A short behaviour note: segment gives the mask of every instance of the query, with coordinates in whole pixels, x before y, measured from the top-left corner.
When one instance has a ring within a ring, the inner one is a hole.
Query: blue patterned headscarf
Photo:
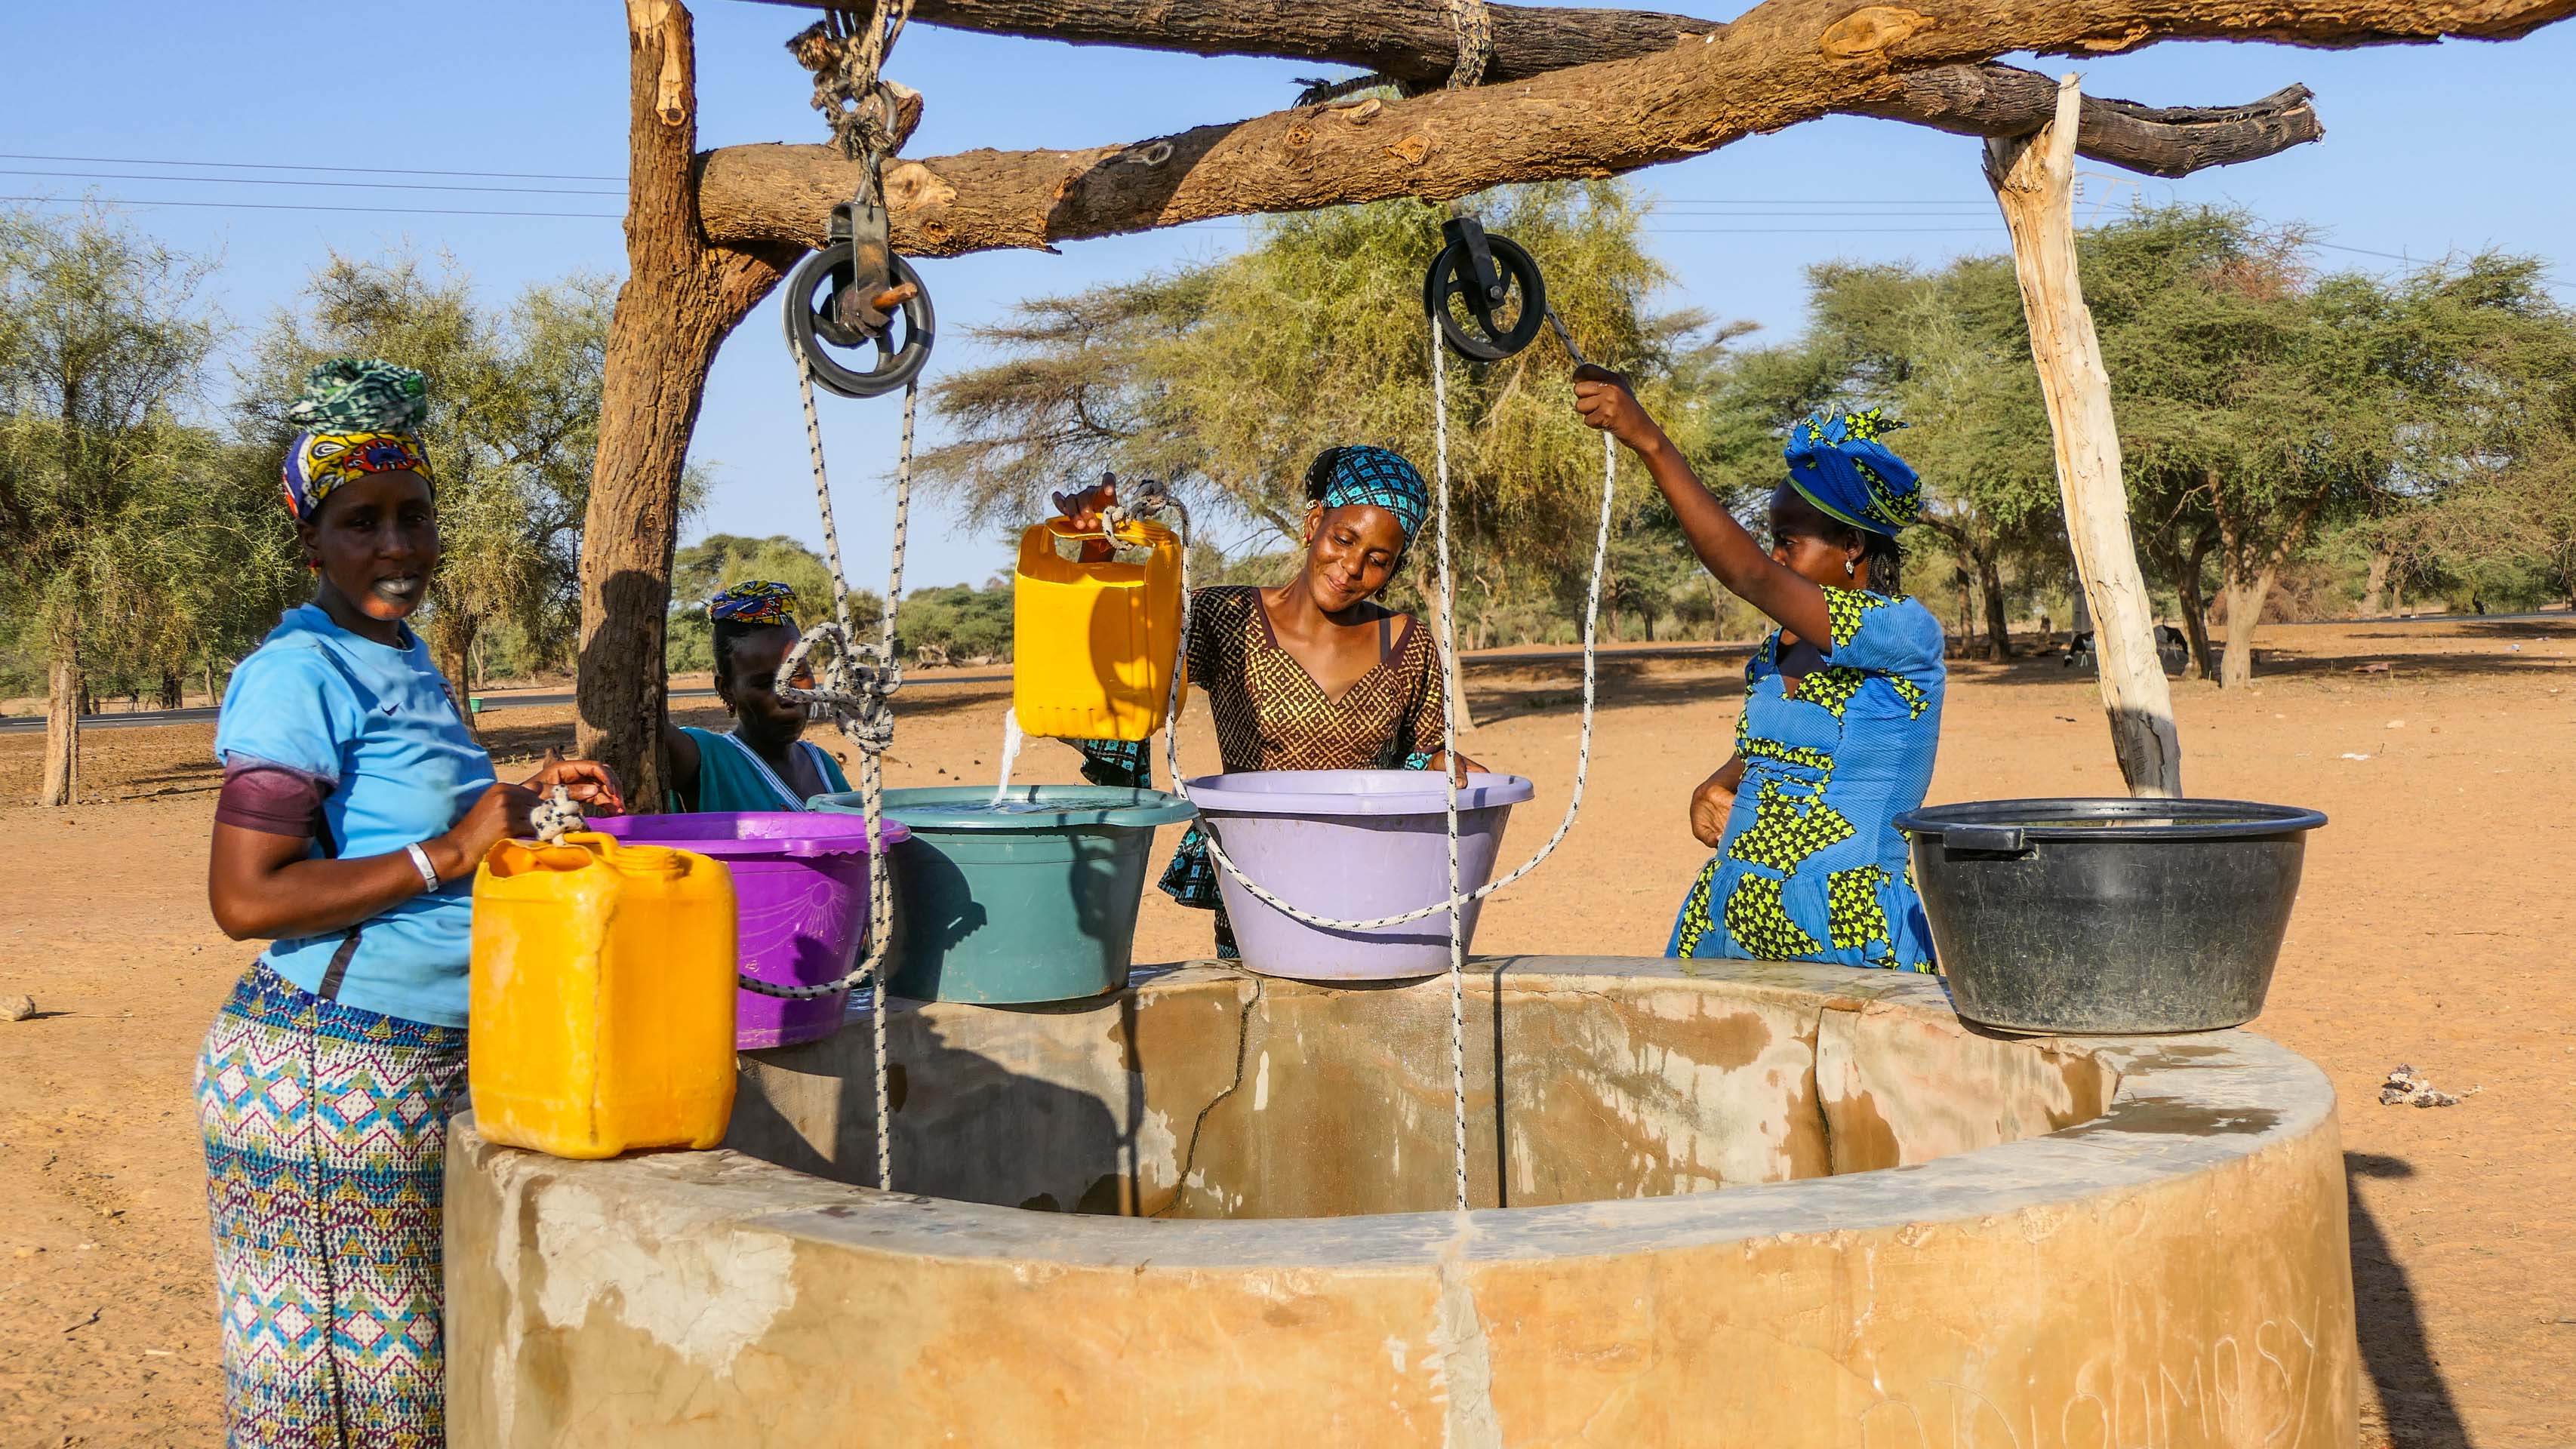
[[[711,621],[746,626],[769,626],[793,624],[792,611],[798,602],[798,596],[789,585],[775,581],[747,580],[726,587],[710,599],[708,605]]]
[[[1328,509],[1354,505],[1369,505],[1386,509],[1397,517],[1408,547],[1424,522],[1430,507],[1429,489],[1419,472],[1403,456],[1382,447],[1359,445],[1328,448],[1318,455],[1307,471],[1308,496]]]
[[[1914,469],[1880,441],[1882,433],[1905,425],[1883,419],[1881,408],[1859,413],[1817,414],[1793,426],[1784,453],[1789,466],[1789,483],[1809,502],[1827,515],[1865,531],[1893,536],[1917,520],[1920,510],[1920,484]]]
[[[369,474],[409,470],[434,483],[427,455],[416,432],[427,411],[426,384],[421,372],[380,360],[335,358],[314,368],[285,416],[302,430],[290,444],[281,474],[286,503],[299,521],[311,522],[332,489]]]

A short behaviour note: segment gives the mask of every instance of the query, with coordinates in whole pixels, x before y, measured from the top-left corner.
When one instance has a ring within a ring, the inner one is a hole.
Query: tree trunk
[[[2231,553],[2225,584],[2228,632],[2221,661],[2220,686],[2231,689],[2249,687],[2252,681],[2251,647],[2257,620],[2274,581],[2272,570],[2257,568],[2248,572],[2238,567]]]
[[[2232,519],[2223,508],[2218,515],[2228,611],[2228,633],[2221,659],[2220,684],[2222,688],[2246,688],[2252,682],[2252,642],[2261,611],[2281,571],[2304,537],[2305,529],[2323,506],[2326,490],[2321,487],[2289,522],[2271,548],[2256,554],[2261,546],[2241,519]]]
[[[677,0],[627,0],[630,37],[629,277],[620,289],[607,342],[599,440],[584,527],[581,573],[582,622],[577,669],[578,750],[614,770],[629,801],[651,810],[664,796],[660,739],[665,716],[665,625],[676,536],[680,480],[709,369],[721,340],[777,281],[795,253],[784,248],[738,251],[708,247],[700,236],[694,150],[694,63],[691,15]]]
[[[2075,75],[2061,80],[2054,122],[2028,141],[1988,141],[1985,170],[2011,232],[2016,271],[2050,426],[2069,540],[2095,623],[2095,657],[2115,754],[2132,796],[2174,797],[2182,794],[2181,755],[2166,678],[2155,648],[2152,613],[2128,524],[2119,439],[2099,343],[2080,285],[2071,212],[2072,174],[2081,99]]]
[[[2364,596],[2361,602],[2359,617],[2366,619],[2379,617],[2382,596],[2393,560],[2393,554],[2385,548],[2374,549],[2371,557]]]
[[[2192,677],[2206,681],[2217,677],[2208,634],[2207,605],[2202,586],[2202,575],[2207,553],[2215,544],[2217,535],[2213,526],[2204,528],[2195,539],[2176,574],[2179,609],[2182,615],[2182,626],[2190,649]]]
[[[1985,640],[1984,657],[1993,662],[2004,662],[2013,657],[2009,628],[2007,599],[1997,560],[1990,549],[1973,553],[1978,589],[1984,612]]]
[[[214,661],[210,658],[204,663],[206,688],[209,707],[220,707],[221,697],[217,690],[217,671]]]
[[[45,753],[36,804],[40,806],[67,806],[77,803],[79,783],[79,738],[82,700],[85,694],[77,637],[70,626],[58,624],[53,633],[49,672],[48,709]]]
[[[478,621],[462,612],[456,612],[441,619],[431,635],[436,666],[447,681],[454,704],[469,733],[479,737],[479,722],[472,710],[470,664],[473,645],[479,632]]]

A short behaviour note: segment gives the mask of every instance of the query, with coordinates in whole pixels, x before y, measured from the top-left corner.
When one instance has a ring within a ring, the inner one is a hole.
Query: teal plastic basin
[[[885,790],[883,814],[909,828],[911,839],[892,846],[894,904],[892,992],[908,999],[999,1004],[1080,1000],[1123,988],[1126,982],[1155,828],[1187,820],[1194,813],[1187,801],[1166,792],[1085,785],[1013,787],[999,811],[985,786]],[[816,797],[814,808],[860,814],[861,796],[854,792]]]

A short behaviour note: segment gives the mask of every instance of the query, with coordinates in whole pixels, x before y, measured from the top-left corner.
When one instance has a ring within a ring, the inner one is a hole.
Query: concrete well
[[[2155,1039],[2001,1039],[1960,1025],[1935,979],[1825,967],[1598,958],[1514,958],[1476,963],[1466,1017],[1470,1213],[1457,1214],[1446,980],[1360,990],[1288,983],[1203,965],[1143,973],[1119,996],[1049,1008],[898,1005],[888,1020],[898,1188],[875,1192],[869,1025],[805,1047],[745,1055],[729,1150],[571,1163],[492,1146],[461,1119],[451,1139],[446,1202],[450,1437],[456,1445],[872,1445],[1739,1445],[1936,1449],[2351,1443],[2358,1382],[2342,1168],[2331,1088],[2315,1067],[2247,1032]]]

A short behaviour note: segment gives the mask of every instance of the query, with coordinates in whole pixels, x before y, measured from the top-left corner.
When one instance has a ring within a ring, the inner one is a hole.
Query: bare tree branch
[[[1455,61],[1455,37],[1446,0],[1316,0],[1286,7],[1269,0],[1199,0],[1142,7],[1119,0],[916,0],[913,15],[928,24],[987,33],[1195,53],[1260,55],[1358,66],[1420,90],[1443,82]],[[2323,136],[2304,88],[2294,86],[2245,107],[2158,108],[2088,97],[2078,149],[2090,158],[2163,177],[2262,157]],[[1484,84],[1505,83],[1564,68],[1656,54],[1728,29],[1723,23],[1663,12],[1492,5],[1492,55],[1484,70]],[[2013,136],[2035,132],[2053,107],[2054,80],[2025,70],[1986,63],[1906,73],[1900,94],[1867,113],[1965,134]],[[812,9],[822,0],[770,0]]]
[[[1847,9],[1848,0],[1769,0],[1723,30],[1659,54],[1557,70],[1526,81],[1391,101],[1292,110],[1128,145],[1042,152],[975,152],[894,166],[888,178],[899,246],[916,255],[943,255],[1169,226],[1186,221],[1407,196],[1446,199],[1508,182],[1620,173],[1696,154],[1836,111],[1879,112],[1904,96],[1907,74],[2013,52],[2108,53],[2174,38],[2267,40],[2318,46],[2517,36],[2576,11],[2576,0],[2358,0],[2331,8],[2235,0],[2184,7],[2165,0],[1961,0],[1936,15],[1894,4]],[[710,240],[810,243],[821,237],[828,208],[849,193],[854,175],[829,147],[755,146],[720,150],[703,157],[702,224]]]

